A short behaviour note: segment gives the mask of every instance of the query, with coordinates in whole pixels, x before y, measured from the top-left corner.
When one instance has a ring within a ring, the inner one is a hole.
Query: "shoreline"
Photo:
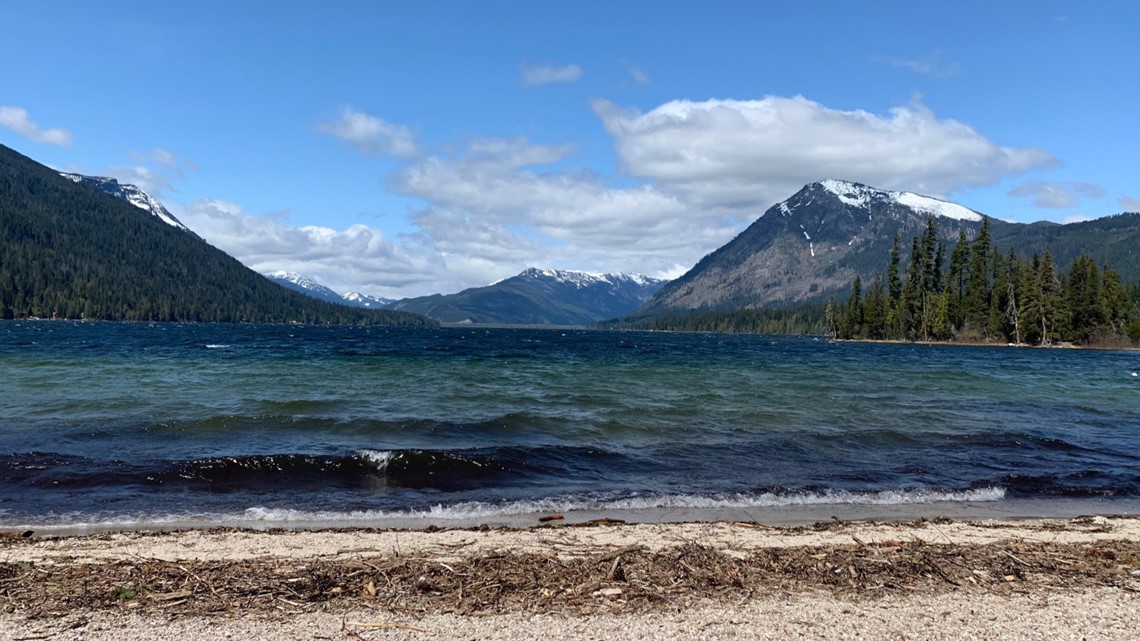
[[[788,638],[882,638],[889,629],[909,638],[1058,638],[1056,634],[1094,634],[1097,638],[1130,639],[1140,598],[1140,516],[1083,516],[1074,518],[953,520],[944,518],[886,522],[821,521],[799,526],[772,526],[749,521],[670,523],[545,525],[532,527],[407,530],[349,529],[255,531],[232,529],[108,533],[67,537],[0,537],[0,637],[16,639],[152,639],[439,638]]]
[[[587,525],[591,522],[612,522],[634,524],[683,524],[745,521],[780,527],[808,526],[823,522],[900,522],[936,519],[1012,521],[1034,519],[1069,519],[1087,515],[1140,517],[1140,498],[1051,497],[1047,498],[1002,498],[998,500],[945,500],[902,502],[866,502],[704,507],[682,506],[639,508],[599,507],[595,509],[574,509],[562,512],[538,511],[445,515],[428,511],[410,514],[365,512],[354,514],[299,513],[282,518],[262,518],[239,513],[230,515],[153,519],[119,519],[78,523],[12,522],[0,525],[0,536],[30,533],[34,536],[69,537],[124,532],[161,532],[222,529],[307,531],[339,529],[406,530],[498,528],[528,529],[553,520],[558,525]]]

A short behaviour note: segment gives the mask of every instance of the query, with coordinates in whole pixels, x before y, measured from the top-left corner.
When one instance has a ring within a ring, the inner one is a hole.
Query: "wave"
[[[7,528],[33,527],[103,528],[126,527],[172,527],[230,526],[247,527],[305,526],[317,527],[414,525],[418,522],[459,526],[495,520],[531,523],[533,515],[556,513],[618,513],[625,517],[682,509],[698,513],[703,510],[773,509],[836,505],[865,506],[898,506],[946,503],[985,503],[1001,501],[1005,498],[1004,488],[992,487],[958,491],[945,491],[930,489],[892,490],[873,492],[848,492],[840,491],[704,495],[669,494],[615,497],[568,495],[539,499],[496,502],[488,501],[466,501],[448,505],[440,503],[420,508],[387,509],[327,510],[256,506],[230,513],[134,514],[97,515],[73,512],[16,524],[0,513],[0,526]]]

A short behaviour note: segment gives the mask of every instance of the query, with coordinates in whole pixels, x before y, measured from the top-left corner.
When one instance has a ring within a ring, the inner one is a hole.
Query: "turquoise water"
[[[0,331],[0,526],[109,523],[367,521],[422,515],[445,519],[570,510],[760,508],[794,505],[928,505],[1007,502],[1022,499],[1095,498],[1109,511],[1140,496],[1140,376],[1140,353],[843,343],[807,337],[466,328],[420,329],[40,322],[5,322]]]

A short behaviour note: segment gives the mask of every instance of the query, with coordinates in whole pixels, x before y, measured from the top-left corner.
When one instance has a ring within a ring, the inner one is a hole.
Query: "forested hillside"
[[[28,317],[119,320],[329,323],[360,324],[426,324],[432,322],[413,314],[357,309],[316,301],[273,283],[192,234],[168,224],[129,203],[88,185],[78,184],[0,144],[0,316],[7,319]]]

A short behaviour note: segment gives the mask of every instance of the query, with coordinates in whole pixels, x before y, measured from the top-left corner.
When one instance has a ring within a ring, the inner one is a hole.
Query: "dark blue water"
[[[38,322],[0,322],[0,526],[35,524],[349,520],[420,514],[442,518],[577,509],[700,508],[832,504],[880,505],[938,502],[1000,502],[1021,498],[1092,497],[1109,502],[1140,497],[1140,376],[1140,353],[838,343],[806,337],[460,328],[431,329]]]

